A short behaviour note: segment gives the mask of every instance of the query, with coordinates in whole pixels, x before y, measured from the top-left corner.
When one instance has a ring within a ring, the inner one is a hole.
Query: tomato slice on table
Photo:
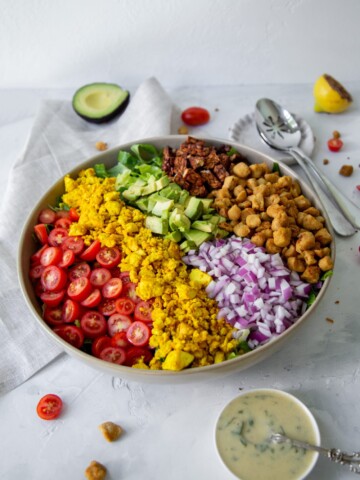
[[[94,339],[92,343],[91,351],[94,356],[99,357],[101,352],[104,348],[112,346],[111,339],[110,337],[103,335],[105,336],[100,336]]]
[[[91,243],[89,247],[88,247],[81,253],[80,258],[83,260],[87,261],[91,261],[95,260],[96,256],[99,252],[101,248],[101,244],[99,240],[96,240]]]
[[[328,141],[328,146],[329,150],[333,152],[337,152],[343,147],[343,143],[341,139],[339,138],[333,138],[329,140]]]
[[[45,249],[44,250],[41,255],[40,259],[40,263],[45,267],[50,265],[54,265],[58,264],[61,260],[63,255],[62,249],[58,247],[54,247],[50,246]]]
[[[116,311],[121,314],[130,315],[135,311],[135,304],[130,298],[126,297],[123,298],[121,297],[116,300],[115,306],[116,304]]]
[[[53,330],[56,334],[73,346],[77,348],[81,348],[84,342],[84,334],[81,328],[73,325],[61,325],[63,326],[55,327]]]
[[[126,332],[128,341],[132,344],[136,346],[143,346],[147,344],[151,334],[150,329],[146,324],[140,321],[134,321],[129,327]]]
[[[153,357],[153,354],[148,348],[144,347],[140,347],[134,346],[132,347],[127,349],[126,354],[126,365],[131,367],[132,366],[139,360],[142,358],[144,363],[147,364],[150,362]]]
[[[151,311],[152,311],[152,307],[149,301],[140,301],[136,306],[134,314],[135,321],[136,320],[149,323],[152,322]]]
[[[126,315],[123,315],[118,313],[114,313],[109,317],[107,325],[109,335],[112,337],[118,332],[127,331],[130,326],[132,323],[132,321],[130,317]]]
[[[61,290],[59,291],[54,292],[48,291],[50,292],[46,291],[40,294],[40,298],[44,304],[50,306],[50,307],[54,307],[59,306],[62,301],[65,295],[65,290]]]
[[[87,298],[84,299],[81,303],[82,306],[88,308],[93,308],[97,306],[101,302],[102,298],[102,297],[101,293],[99,289],[94,289]]]
[[[56,212],[49,208],[45,208],[41,210],[39,214],[38,221],[39,223],[48,224],[54,224],[54,223],[56,220]]]
[[[116,247],[102,247],[96,256],[96,260],[98,261],[100,265],[104,267],[111,268],[117,266],[120,262],[121,258],[121,254],[119,249]]]
[[[34,226],[34,232],[37,238],[40,242],[43,245],[47,244],[48,240],[48,233],[47,228],[45,224],[41,223]]]
[[[90,277],[91,272],[91,268],[89,264],[85,262],[81,262],[76,264],[69,270],[68,275],[70,280],[73,281],[81,277]]]
[[[102,294],[104,298],[115,298],[119,297],[122,291],[123,286],[122,282],[120,278],[112,277],[102,288]]]
[[[93,285],[97,287],[101,287],[107,283],[111,278],[111,274],[109,270],[101,267],[102,268],[96,268],[91,271],[90,277],[90,281]]]
[[[69,298],[67,299],[66,299],[62,307],[62,321],[65,323],[71,323],[80,318],[80,308],[79,304],[75,301]]]
[[[54,394],[48,394],[43,396],[38,403],[37,408],[37,413],[40,418],[46,420],[52,420],[56,418],[60,415],[63,405],[63,403],[60,397]]]
[[[50,291],[58,291],[64,288],[67,280],[67,276],[64,270],[55,265],[51,265],[46,267],[45,267],[41,275],[41,281],[43,286],[45,290]]]
[[[51,307],[46,305],[43,312],[43,317],[46,323],[47,323],[52,326],[59,326],[63,324],[62,309],[62,307]]]
[[[181,117],[182,121],[186,124],[192,126],[196,126],[205,124],[210,121],[210,116],[209,112],[205,108],[199,107],[189,107],[182,112]]]
[[[68,296],[73,300],[80,302],[84,301],[88,297],[92,290],[92,285],[87,277],[80,277],[77,278],[69,284],[67,291]]]
[[[64,240],[68,235],[68,231],[64,228],[54,228],[50,233],[48,237],[48,243],[52,246],[61,246]]]
[[[103,349],[100,353],[100,358],[105,361],[121,365],[125,362],[126,358],[126,354],[125,350],[120,347],[114,347],[110,346]]]
[[[67,268],[72,265],[75,261],[75,253],[71,250],[64,250],[66,251],[62,251],[62,257],[60,261],[58,262],[58,266],[62,268]]]

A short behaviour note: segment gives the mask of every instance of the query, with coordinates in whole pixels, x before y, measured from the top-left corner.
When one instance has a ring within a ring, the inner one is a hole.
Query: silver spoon
[[[335,232],[342,236],[352,236],[356,231],[354,227],[360,228],[360,210],[348,200],[320,171],[298,146],[301,140],[301,130],[296,120],[289,112],[273,101],[266,98],[262,98],[256,103],[255,116],[256,125],[262,140],[270,146],[275,149],[288,152],[298,163],[304,170],[314,190],[325,207]],[[351,203],[352,207],[356,213],[351,213],[348,206]]]
[[[339,464],[349,466],[350,471],[357,474],[360,474],[360,452],[354,452],[350,454],[341,451],[341,450],[333,448],[331,449],[327,449],[321,446],[317,446],[290,438],[285,435],[279,433],[275,433],[271,435],[270,440],[275,443],[287,443],[295,447],[301,448],[307,450],[311,450],[325,455],[332,461]]]

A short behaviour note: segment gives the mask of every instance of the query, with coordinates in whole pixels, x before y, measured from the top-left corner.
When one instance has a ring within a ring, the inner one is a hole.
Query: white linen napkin
[[[0,218],[0,256],[1,260],[0,279],[0,394],[7,392],[19,385],[60,354],[62,350],[49,339],[39,326],[26,305],[19,287],[16,268],[16,262],[19,236],[23,225],[33,206],[48,188],[74,166],[99,152],[95,148],[95,142],[100,141],[106,142],[110,148],[129,141],[160,135],[175,134],[180,123],[180,111],[173,103],[156,78],[149,78],[138,88],[122,116],[112,122],[100,125],[91,124],[78,117],[73,110],[70,101],[46,101],[42,104],[34,123],[25,152],[15,163],[11,171]]]

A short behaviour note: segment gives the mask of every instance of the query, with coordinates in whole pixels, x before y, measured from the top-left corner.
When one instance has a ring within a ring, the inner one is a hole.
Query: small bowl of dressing
[[[320,432],[315,419],[309,409],[293,395],[276,389],[255,389],[242,393],[225,406],[217,421],[215,435],[216,448],[223,463],[236,478],[243,480],[276,480],[280,479],[293,480],[302,480],[310,473],[317,461],[319,453],[298,448],[285,443],[278,444],[270,440],[272,433],[281,433],[291,438],[320,446]]]

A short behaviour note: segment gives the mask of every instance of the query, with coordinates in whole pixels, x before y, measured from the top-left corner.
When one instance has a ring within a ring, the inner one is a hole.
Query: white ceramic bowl
[[[131,368],[106,362],[73,347],[54,333],[50,327],[43,320],[41,314],[41,307],[35,296],[33,286],[29,278],[30,257],[37,249],[32,237],[34,224],[36,224],[39,211],[47,206],[56,204],[56,199],[64,193],[63,178],[60,178],[43,196],[34,207],[23,228],[19,244],[18,261],[18,275],[22,291],[28,306],[41,328],[49,335],[49,340],[57,342],[66,352],[93,367],[109,373],[136,381],[162,383],[198,381],[200,379],[207,379],[245,369],[263,360],[276,351],[293,335],[297,332],[307,319],[313,315],[314,311],[321,301],[328,286],[331,277],[326,279],[315,301],[293,325],[278,337],[269,343],[243,355],[221,363],[203,367],[191,368],[178,372],[159,370],[147,370]],[[225,140],[213,138],[201,138],[207,142],[216,146],[220,146],[225,144],[233,146],[252,163],[260,163],[264,162],[272,168],[274,162],[279,163],[282,173],[298,180],[303,192],[322,213],[326,220],[326,225],[334,239],[334,233],[331,227],[326,213],[323,207],[311,190],[294,171],[286,165],[274,160],[270,157],[249,147]],[[103,163],[108,167],[116,164],[119,150],[126,150],[136,143],[150,143],[159,149],[165,146],[177,147],[188,138],[182,135],[175,135],[136,140],[119,146],[97,155],[85,161],[69,172],[72,177],[76,177],[80,170],[92,167],[97,163]],[[334,262],[335,256],[335,246],[333,242],[331,248]]]
[[[232,474],[236,478],[243,480],[256,480],[260,478],[267,480],[285,479],[290,480],[304,480],[313,469],[319,457],[319,453],[314,451],[305,452],[282,444],[276,445],[269,442],[269,438],[272,433],[282,433],[296,440],[305,441],[314,445],[320,445],[320,432],[316,421],[310,410],[295,396],[280,390],[267,388],[244,391],[225,406],[217,419],[215,430],[215,447],[223,464]]]

